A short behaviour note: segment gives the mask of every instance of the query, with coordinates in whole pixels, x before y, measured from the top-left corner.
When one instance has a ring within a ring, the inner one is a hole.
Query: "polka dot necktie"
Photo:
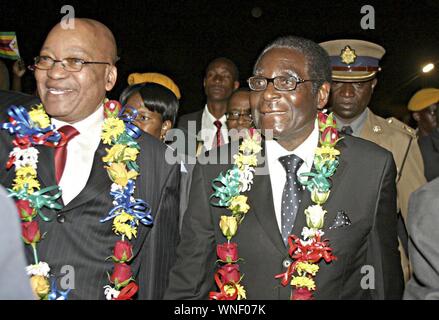
[[[303,163],[303,160],[299,157],[293,154],[281,157],[279,159],[286,172],[286,181],[283,192],[281,210],[281,231],[283,240],[286,246],[288,245],[288,237],[292,231],[301,200],[301,197],[303,189],[297,178],[297,172]]]

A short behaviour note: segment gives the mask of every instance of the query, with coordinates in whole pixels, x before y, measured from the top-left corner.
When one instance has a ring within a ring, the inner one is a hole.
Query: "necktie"
[[[64,169],[67,156],[67,146],[70,140],[80,133],[72,126],[67,125],[62,127],[58,131],[64,134],[66,140],[65,144],[62,145],[55,148],[54,158],[55,162],[55,177],[58,185],[60,181],[63,174]]]
[[[347,135],[352,135],[353,131],[351,127],[349,126],[343,126],[341,130],[341,132],[346,134]]]
[[[221,129],[222,125],[221,121],[217,120],[214,123],[217,129],[214,142],[213,141],[213,146],[216,147],[218,147],[222,145],[222,138]]]
[[[303,163],[303,160],[299,157],[293,154],[285,156],[279,158],[280,163],[282,164],[286,172],[286,181],[283,192],[281,210],[281,231],[283,240],[286,246],[288,245],[288,237],[292,231],[301,200],[302,188],[297,178],[297,172]]]

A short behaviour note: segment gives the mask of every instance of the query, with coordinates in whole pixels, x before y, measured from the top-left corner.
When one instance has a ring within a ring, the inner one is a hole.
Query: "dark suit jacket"
[[[439,250],[438,246],[439,238],[439,210],[439,177],[419,189],[410,197],[409,206],[408,224],[409,240],[409,251],[411,263],[413,267],[413,275],[407,284],[404,294],[404,299],[410,299],[423,300],[428,299],[439,300]]]
[[[315,297],[319,299],[400,299],[403,291],[403,281],[396,232],[396,192],[395,183],[396,169],[391,153],[370,142],[354,137],[347,136],[337,145],[341,153],[339,166],[332,180],[333,184],[330,197],[324,207],[328,212],[325,219],[325,238],[328,238],[338,260],[330,263],[320,262],[320,270],[316,278],[317,290]],[[224,164],[213,164],[203,165],[197,164],[194,170],[189,205],[183,221],[182,239],[177,250],[177,261],[171,272],[170,284],[165,295],[165,299],[207,299],[209,291],[218,291],[214,283],[214,278],[216,255],[216,244],[227,242],[219,227],[220,215],[231,214],[227,209],[209,206],[209,198],[212,193],[211,181],[232,166]],[[289,299],[291,286],[282,287],[275,276],[286,271],[282,265],[288,254],[281,237],[275,215],[270,178],[268,175],[256,175],[252,189],[248,193],[250,209],[232,241],[238,244],[239,255],[244,261],[239,264],[244,277],[242,281],[247,291],[247,299]],[[307,191],[294,226],[293,233],[300,236],[302,229],[306,224],[304,211],[311,203],[310,195]],[[375,275],[374,290],[363,290],[360,285],[363,277],[362,266],[373,265]],[[353,224],[346,227],[328,230],[340,210],[347,214]],[[230,144],[210,153],[210,159],[215,159],[218,152],[229,151]]]
[[[420,137],[418,140],[419,146],[422,154],[424,165],[424,171],[427,181],[431,181],[439,176],[439,129],[435,129],[430,135],[424,137]]]
[[[181,116],[178,120],[177,124],[177,128],[182,129],[188,131],[190,121],[195,122],[196,133],[200,132],[201,131],[202,123],[202,116],[204,111],[203,107],[201,110]]]
[[[111,182],[103,166],[102,157],[106,155],[105,146],[101,143],[97,149],[89,179],[81,193],[59,212],[43,209],[44,214],[52,219],[50,223],[40,222],[40,227],[43,234],[47,232],[46,236],[38,245],[39,260],[49,263],[55,275],[60,275],[61,268],[68,265],[74,268],[74,290],[69,294],[69,299],[104,299],[104,286],[109,283],[106,272],[111,273],[113,265],[111,259],[106,261],[107,257],[111,256],[116,241],[121,239],[112,230],[112,220],[102,224],[98,221],[107,215],[112,206],[112,199],[109,193]],[[169,165],[164,161],[166,146],[158,140],[145,133],[137,140],[141,148],[137,161],[140,167],[140,175],[136,181],[135,198],[143,199],[150,205],[154,219],[153,228],[139,225],[137,238],[132,241],[134,248],[134,259],[131,265],[139,288],[138,299],[161,299],[168,282],[168,272],[174,261],[176,245],[179,239],[178,221],[180,165]],[[37,148],[39,151],[38,176],[42,188],[56,185],[54,171],[54,149],[42,146]],[[0,168],[4,168],[12,148],[11,137],[5,130],[0,133]],[[9,171],[2,169],[0,173],[0,183],[10,188],[15,174],[13,168]],[[56,220],[57,213],[65,216],[65,222],[61,223]],[[32,253],[28,250],[28,261],[33,264]],[[6,121],[3,114],[0,123]]]
[[[204,110],[204,108],[199,111],[191,113],[181,116],[178,120],[177,125],[177,129],[183,130],[184,141],[176,141],[175,147],[179,154],[184,154],[188,156],[184,159],[187,164],[190,158],[193,158],[197,156],[197,151],[203,142],[198,135],[202,128],[202,117]]]

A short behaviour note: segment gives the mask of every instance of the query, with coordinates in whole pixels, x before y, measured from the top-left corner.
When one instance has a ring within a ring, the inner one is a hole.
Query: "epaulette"
[[[416,132],[417,131],[406,124],[397,119],[393,117],[391,117],[386,119],[387,124],[389,124],[392,128],[397,129],[402,132],[409,135],[414,138],[416,139],[417,137]]]

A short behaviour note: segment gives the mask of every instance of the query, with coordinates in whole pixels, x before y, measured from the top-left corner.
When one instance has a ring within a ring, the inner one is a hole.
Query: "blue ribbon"
[[[136,119],[138,115],[138,111],[133,107],[126,105],[125,105],[119,113],[118,118],[124,121],[125,123],[126,129],[126,133],[131,137],[135,139],[138,139],[141,135],[142,131],[136,126],[133,123]]]
[[[60,291],[57,289],[56,280],[57,279],[52,279],[51,288],[51,290],[48,296],[48,300],[56,300],[62,297],[63,299],[61,300],[68,300],[67,297],[71,290],[70,287],[68,290],[64,291]]]
[[[42,144],[47,141],[52,142],[58,142],[61,138],[61,134],[55,130],[55,126],[51,125],[45,128],[36,127],[30,118],[28,111],[22,106],[14,106],[9,107],[7,112],[9,117],[15,120],[16,123],[12,123],[10,122],[1,124],[1,129],[6,130],[12,135],[16,135],[21,138],[26,137],[30,137],[30,142],[35,145],[36,144]],[[54,133],[48,137],[43,141],[36,142],[33,137],[41,138],[42,136],[51,131]]]
[[[129,180],[127,185],[124,187],[123,191],[113,191],[109,194],[114,197],[115,205],[111,210],[106,217],[100,220],[101,224],[114,218],[122,213],[123,211],[129,214],[146,226],[153,225],[153,217],[151,214],[151,210],[148,204],[144,201],[140,199],[134,199],[133,202],[131,198],[134,192],[135,185],[133,180]],[[134,226],[136,222],[132,222],[132,226]]]

